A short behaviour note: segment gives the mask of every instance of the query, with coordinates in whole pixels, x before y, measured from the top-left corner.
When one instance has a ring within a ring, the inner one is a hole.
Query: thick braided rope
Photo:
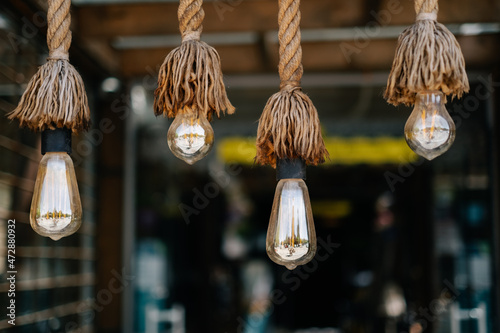
[[[201,0],[180,0],[178,11],[179,28],[182,36],[182,41],[191,40],[199,40],[202,30],[202,23],[205,15],[204,11],[202,7],[203,1]]]
[[[279,10],[278,17],[279,31],[278,35],[279,39],[279,65],[278,67],[282,88],[287,85],[298,86],[302,77],[303,72],[302,61],[302,55],[300,27],[300,22],[301,16],[299,8],[300,6],[300,0],[279,0]]]
[[[415,11],[417,15],[427,13],[432,13],[437,14],[438,10],[438,0],[415,0]]]
[[[71,45],[72,35],[70,29],[71,19],[70,12],[71,0],[49,0],[48,4],[47,21],[48,19],[47,41],[49,52],[49,59],[68,59],[68,51]]]

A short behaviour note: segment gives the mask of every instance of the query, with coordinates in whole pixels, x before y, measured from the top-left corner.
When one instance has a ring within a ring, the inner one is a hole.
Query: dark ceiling
[[[413,1],[403,0],[306,0],[301,2],[303,61],[306,72],[354,72],[389,71],[392,62],[398,34],[415,20]],[[154,73],[170,50],[180,44],[177,15],[178,2],[170,0],[156,1],[106,0],[74,0],[72,11],[74,36],[80,46],[109,72],[122,77],[137,77]],[[205,19],[202,38],[217,49],[220,55],[224,74],[275,72],[278,58],[277,31],[278,0],[213,0],[204,2]],[[441,0],[438,20],[448,26],[456,35],[462,47],[468,69],[486,68],[496,62],[500,49],[499,36],[500,0]],[[19,7],[23,6],[24,0],[7,0]]]

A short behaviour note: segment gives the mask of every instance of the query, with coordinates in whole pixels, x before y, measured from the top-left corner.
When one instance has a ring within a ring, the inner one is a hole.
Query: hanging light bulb
[[[279,181],[276,190],[266,240],[266,251],[271,260],[278,264],[283,265],[291,270],[310,261],[314,256],[316,252],[316,237],[308,191],[306,184],[302,178],[305,178],[305,163],[301,160],[278,160],[277,173]]]
[[[406,123],[404,131],[406,140],[410,148],[419,155],[429,160],[431,160],[447,151],[455,140],[455,125],[444,105],[443,94],[438,91],[426,91],[417,94],[416,99],[415,106],[409,118]]]
[[[43,236],[49,237],[54,240],[58,240],[63,237],[71,235],[78,230],[81,224],[82,216],[82,208],[73,163],[69,155],[71,151],[71,131],[65,128],[59,129],[42,131],[42,153],[44,155],[40,163],[35,184],[30,213],[30,223],[34,231]]]
[[[186,107],[177,114],[169,129],[167,136],[168,145],[173,154],[180,159],[191,165],[206,156],[212,147],[214,139],[214,132],[209,122],[204,115]]]

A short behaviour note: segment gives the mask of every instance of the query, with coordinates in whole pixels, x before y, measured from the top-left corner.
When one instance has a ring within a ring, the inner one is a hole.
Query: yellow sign
[[[418,156],[408,147],[404,138],[400,137],[352,137],[348,138],[342,137],[327,137],[325,140],[326,147],[330,154],[330,160],[326,161],[325,165],[352,165],[367,164],[372,165],[395,164],[409,163],[417,160]],[[255,138],[249,137],[227,137],[218,141],[217,148],[217,157],[225,163],[250,164],[254,164],[254,158],[256,153]]]

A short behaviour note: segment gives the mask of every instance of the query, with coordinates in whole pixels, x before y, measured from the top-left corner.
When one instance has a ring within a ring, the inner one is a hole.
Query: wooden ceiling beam
[[[348,71],[390,70],[396,44],[395,36],[382,36],[380,26],[391,26],[385,30],[412,24],[415,17],[413,1],[401,0],[308,0],[301,3],[304,58],[304,68],[309,71]],[[73,12],[76,24],[75,31],[86,43],[97,57],[112,67],[114,58],[121,74],[128,77],[152,75],[171,49],[169,45],[147,48],[114,50],[112,46],[121,37],[161,36],[165,35],[176,36],[178,32],[177,10],[178,4],[174,2],[162,3],[119,4],[75,6]],[[221,57],[224,73],[258,73],[275,71],[278,59],[277,44],[275,40],[271,40],[267,37],[277,30],[277,18],[278,4],[276,0],[218,0],[204,2],[205,17],[204,31],[207,35],[211,33],[239,32],[257,34],[258,41],[242,45],[215,45]],[[487,0],[472,2],[468,0],[440,0],[439,21],[446,24],[496,22],[500,16],[499,0]],[[497,61],[491,57],[498,52],[498,37],[491,35],[470,37],[466,36],[459,37],[469,69]],[[308,38],[308,32],[327,28],[341,28],[335,36],[346,29],[354,30],[353,40],[326,40]],[[367,34],[371,35],[369,41],[365,40]],[[363,35],[356,37],[357,32]]]
[[[264,67],[262,60],[262,55],[259,46],[255,45],[243,45],[238,47],[230,46],[220,46],[216,48],[221,57],[221,61],[223,72],[239,73],[262,72],[268,67]],[[163,62],[166,56],[172,49],[135,49],[133,50],[125,50],[121,52],[121,67],[123,75],[128,77],[139,76],[152,76],[156,77],[159,67]]]
[[[79,7],[75,10],[79,22],[78,31],[87,37],[113,38],[120,36],[158,35],[178,32],[177,3],[147,4],[91,6]],[[205,12],[205,18],[203,25],[205,32],[241,31],[265,31],[277,29],[277,19],[278,3],[274,0],[220,0],[205,3],[203,7]],[[314,28],[358,25],[363,19],[363,0],[309,0],[303,2],[301,8],[303,28]]]
[[[461,0],[440,0],[439,4],[438,21],[444,24],[461,23],[472,23],[497,22],[500,15],[500,4],[498,0],[483,0],[479,1]],[[397,3],[399,3],[400,12],[390,17],[389,25],[411,25],[415,20],[414,1],[402,0],[382,0],[378,12],[391,8]]]
[[[96,37],[112,39],[121,36],[159,35],[178,32],[177,8],[179,4],[175,3],[156,3],[80,6],[75,8],[74,12],[78,19],[78,32],[87,37]],[[392,0],[368,1],[364,0],[308,0],[301,3],[301,28],[320,28],[361,26],[378,24],[383,25],[408,25],[414,22],[415,15],[413,1]],[[203,7],[206,14],[204,24],[204,32],[247,31],[263,32],[277,29],[277,0],[218,0],[206,2]],[[496,22],[500,16],[498,1],[492,0],[481,1],[459,0],[440,0],[439,21],[443,23]]]
[[[390,71],[396,45],[396,40],[382,40],[371,41],[351,54],[345,52],[349,47],[356,48],[356,44],[352,42],[327,42],[303,43],[303,62],[305,71]],[[277,76],[278,50],[278,45],[267,45],[268,49],[266,53],[267,61],[263,62],[262,45],[254,44],[253,45],[231,46],[221,46],[216,48],[221,58],[221,63],[224,74],[258,73],[269,72],[271,68],[276,71]],[[134,50],[122,50],[121,55],[121,69],[124,76],[129,77],[149,77],[149,81],[154,82],[159,67],[168,53],[172,49],[138,49]],[[457,38],[462,48],[468,69],[482,69],[498,62],[496,55],[500,53],[500,35],[484,35],[482,36],[462,36]]]

